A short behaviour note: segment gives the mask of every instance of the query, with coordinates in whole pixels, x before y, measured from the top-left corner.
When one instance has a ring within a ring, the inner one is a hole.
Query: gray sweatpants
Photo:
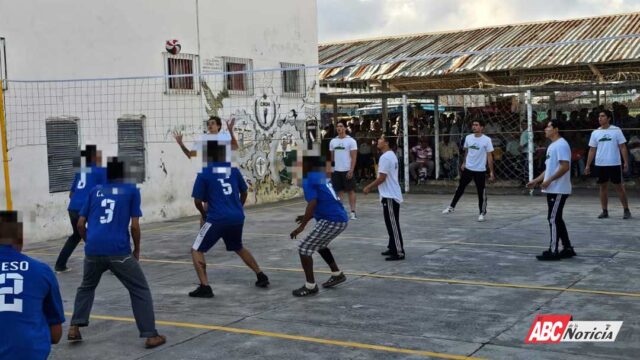
[[[84,271],[82,283],[77,291],[72,319],[70,324],[81,327],[88,326],[90,314],[94,299],[95,290],[99,283],[102,275],[105,271],[110,270],[129,291],[135,320],[140,333],[140,337],[147,338],[159,335],[155,327],[155,320],[152,296],[147,281],[138,262],[131,254],[127,256],[86,256],[84,262]]]

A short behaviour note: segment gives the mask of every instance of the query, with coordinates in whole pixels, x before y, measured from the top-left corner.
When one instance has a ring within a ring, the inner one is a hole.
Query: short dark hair
[[[95,163],[97,159],[97,146],[95,145],[86,145],[85,150],[81,150],[81,156],[84,157],[87,165],[91,164],[95,164]]]
[[[472,122],[473,125],[473,122],[477,122],[480,126],[484,127],[485,125],[485,121],[482,119],[474,119]]]
[[[549,120],[549,125],[550,123],[552,127],[558,129],[559,132],[563,131],[565,128],[564,122],[561,121],[557,119],[551,119],[553,120]]]
[[[604,109],[600,110],[597,114],[604,113],[607,118],[611,120],[612,118],[613,120],[613,114],[610,110]]]
[[[211,121],[215,121],[219,128],[222,128],[222,122],[220,117],[216,116],[210,116],[207,122]]]
[[[17,211],[10,211],[2,210],[0,213],[0,238],[6,239],[10,239],[10,243],[3,242],[2,245],[15,244],[19,241],[21,242],[22,232],[22,225],[19,218]]]
[[[124,162],[116,157],[111,157],[107,163],[107,178],[108,182],[114,182],[121,181],[125,179],[125,166]]]
[[[346,129],[348,127],[347,124],[346,120],[342,119],[340,120],[336,123],[336,127],[338,124],[342,124]]]
[[[397,145],[397,141],[396,137],[392,134],[391,133],[387,133],[382,136],[384,136],[384,140],[386,141],[390,148],[395,149]]]

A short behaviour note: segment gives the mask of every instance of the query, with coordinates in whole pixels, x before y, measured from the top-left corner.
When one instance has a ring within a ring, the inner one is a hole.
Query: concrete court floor
[[[146,351],[133,321],[128,294],[113,276],[106,273],[97,289],[91,325],[83,329],[84,343],[68,344],[65,339],[76,289],[81,280],[82,248],[78,248],[70,261],[71,272],[58,275],[67,315],[62,343],[53,347],[51,359],[421,359],[425,358],[556,359],[640,359],[640,233],[640,197],[630,195],[631,209],[636,218],[624,221],[618,200],[612,193],[609,220],[596,220],[599,210],[597,195],[569,197],[564,215],[578,256],[561,262],[539,262],[534,257],[549,246],[545,198],[540,196],[490,196],[486,223],[477,223],[477,199],[473,191],[467,191],[453,214],[444,215],[440,213],[450,199],[450,195],[408,195],[401,209],[401,224],[408,259],[401,262],[387,262],[378,254],[386,248],[386,232],[377,195],[358,195],[358,220],[351,221],[346,231],[331,246],[338,263],[347,275],[347,282],[308,298],[294,298],[290,291],[304,283],[294,242],[286,236],[294,227],[293,218],[304,211],[302,199],[247,209],[244,241],[272,281],[269,289],[254,288],[255,277],[235,254],[226,252],[222,243],[216,245],[208,255],[209,273],[215,295],[213,299],[191,299],[185,294],[194,289],[197,280],[191,264],[189,250],[198,229],[196,217],[142,225],[142,265],[153,293],[158,330],[169,338],[165,346]],[[572,314],[575,320],[620,320],[625,321],[615,343],[524,344],[525,338],[536,314]],[[25,252],[52,265],[64,239],[28,245]],[[320,256],[315,255],[318,283],[330,276]]]

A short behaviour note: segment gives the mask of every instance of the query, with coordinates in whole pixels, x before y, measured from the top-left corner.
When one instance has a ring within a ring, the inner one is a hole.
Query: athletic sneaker
[[[577,255],[574,250],[573,247],[566,247],[568,248],[563,248],[563,250],[561,250],[559,254],[560,258],[570,258]]]
[[[346,276],[341,272],[338,276],[333,275],[325,282],[322,285],[323,288],[330,288],[339,284],[346,281]]]
[[[356,215],[355,211],[351,211],[350,218],[352,220],[356,220],[359,218]]]
[[[607,218],[609,217],[608,212],[608,210],[603,210],[601,214],[598,217],[598,219],[602,219]]]
[[[63,268],[55,268],[55,272],[58,274],[65,273],[71,271],[71,268],[67,267]]]
[[[313,289],[309,289],[304,285],[300,288],[292,291],[293,296],[300,297],[301,297],[318,294],[319,290],[317,284]]]
[[[632,217],[632,216],[629,209],[625,209],[624,212],[623,219],[631,219]]]
[[[207,298],[211,298],[215,296],[214,295],[210,286],[209,285],[203,286],[205,285],[199,285],[197,289],[187,294],[191,297]]]
[[[444,214],[453,213],[455,209],[453,207],[449,206],[441,212]]]
[[[257,274],[257,280],[255,283],[255,285],[256,287],[267,288],[270,283],[268,277],[262,272],[261,272]]]
[[[478,222],[484,222],[485,220],[485,215],[481,214],[478,217]]]
[[[561,259],[560,255],[556,252],[556,253],[549,251],[551,250],[546,250],[540,255],[536,256],[537,259],[541,261],[554,261],[561,260]]]

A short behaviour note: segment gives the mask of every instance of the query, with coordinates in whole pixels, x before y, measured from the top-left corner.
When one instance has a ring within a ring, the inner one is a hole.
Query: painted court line
[[[229,333],[249,335],[265,337],[318,344],[360,349],[394,353],[408,354],[443,359],[462,360],[466,359],[473,360],[480,360],[481,358],[420,350],[409,349],[378,345],[355,342],[311,337],[266,331],[238,328],[223,326],[200,324],[194,323],[180,322],[156,320],[156,325],[165,326],[219,331]],[[124,322],[135,322],[135,318],[97,315],[91,315],[91,319]],[[64,313],[68,316],[72,316],[72,313]]]
[[[443,283],[453,285],[478,286],[483,287],[509,288],[546,291],[577,293],[583,294],[613,296],[640,298],[640,293],[599,290],[576,288],[568,288],[528,284],[502,283],[468,280],[460,280],[440,278],[431,278],[410,276],[394,275],[386,275],[363,272],[354,272],[344,271],[345,275],[382,279],[409,281],[415,282],[436,283]],[[139,262],[167,264],[171,264],[192,265],[192,261],[170,260],[141,258]],[[265,267],[260,268],[271,271],[303,273],[303,269],[291,268]],[[237,268],[246,269],[246,266],[226,264],[214,264],[208,263],[207,265],[211,267],[226,268]],[[24,252],[28,254],[44,256],[57,256],[57,254],[32,252]],[[322,270],[315,270],[315,273],[330,274],[330,271]]]

